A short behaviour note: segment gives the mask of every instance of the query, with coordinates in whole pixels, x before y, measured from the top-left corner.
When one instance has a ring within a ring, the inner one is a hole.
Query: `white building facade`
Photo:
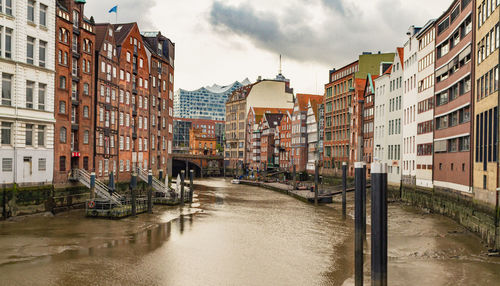
[[[1,7],[0,28],[0,65],[2,98],[0,108],[1,135],[0,154],[2,163],[1,182],[7,184],[15,183],[21,185],[52,183],[54,150],[53,146],[54,130],[54,111],[55,11],[55,0],[44,0],[34,1],[4,1]]]
[[[410,37],[404,46],[404,65],[403,88],[403,126],[402,135],[403,139],[402,166],[402,173],[403,183],[410,185],[415,185],[416,177],[416,141],[417,129],[416,116],[417,112],[416,107],[418,102],[417,99],[417,84],[418,62],[417,54],[418,50],[418,43],[416,36],[420,29],[412,25],[409,29],[407,35]]]
[[[387,152],[387,136],[388,136],[386,127],[388,106],[387,101],[389,91],[390,79],[390,70],[380,76],[374,80],[375,88],[376,86],[374,103],[375,107],[374,124],[374,141],[373,156],[374,162],[388,163]]]
[[[431,20],[426,24],[416,36],[418,43],[418,50],[417,54],[418,62],[417,85],[418,89],[417,98],[417,113],[416,117],[417,125],[417,132],[416,143],[417,147],[416,168],[416,185],[422,187],[433,188],[432,174],[433,166],[433,154],[434,106],[434,84],[435,80],[434,76],[435,66],[435,20]]]
[[[308,156],[307,161],[306,170],[310,172],[315,172],[315,163],[319,158],[320,154],[318,148],[319,148],[318,117],[318,108],[317,104],[311,103],[310,100],[308,104],[306,124],[307,140],[307,144],[308,148],[307,155]]]
[[[384,159],[387,160],[388,168],[388,184],[393,185],[399,185],[401,181],[402,167],[401,161],[402,145],[402,119],[403,115],[402,102],[403,90],[404,52],[404,48],[397,48],[397,49],[385,91],[385,108],[384,113],[385,121],[383,131],[385,142],[380,147],[384,152]],[[377,95],[375,98],[375,102],[377,105]],[[375,142],[375,147],[379,143]],[[379,86],[376,82],[375,87]]]

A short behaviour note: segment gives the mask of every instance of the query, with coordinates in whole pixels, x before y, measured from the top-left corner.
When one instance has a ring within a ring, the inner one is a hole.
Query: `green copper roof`
[[[86,2],[86,0],[75,0],[76,3],[80,3],[85,4]]]

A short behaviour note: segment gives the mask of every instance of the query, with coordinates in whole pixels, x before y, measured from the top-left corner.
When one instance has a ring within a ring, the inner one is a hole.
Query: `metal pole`
[[[296,173],[296,167],[294,163],[293,166],[293,182],[294,190],[297,189]]]
[[[495,236],[494,243],[495,241],[494,250],[499,251],[500,249],[500,232],[499,234],[500,228],[500,188],[499,188],[497,189],[496,190],[496,199],[495,218]]]
[[[387,182],[387,165],[385,162],[382,166],[383,192],[382,202],[383,202],[382,206],[383,224],[382,222],[383,228],[382,251],[382,273],[383,285],[386,286],[388,281],[387,276],[388,254],[388,230],[387,207],[387,189],[388,191]]]
[[[2,216],[5,221],[7,218],[6,200],[6,187],[4,183],[3,187],[2,196]]]
[[[183,169],[181,172],[181,186],[180,203],[182,207],[184,204],[184,195],[185,197],[184,190],[184,183],[185,173]]]
[[[315,165],[315,175],[314,179],[315,183],[314,190],[314,201],[316,207],[318,204],[318,197],[319,191],[318,193],[319,177],[319,172],[318,163],[316,160]]]
[[[366,241],[366,202],[367,204],[366,195],[367,190],[366,185],[366,164],[367,163],[363,162],[363,166],[362,183],[362,195],[363,207],[362,220],[363,241]]]
[[[387,260],[384,261],[384,253],[387,257],[387,248],[384,247],[386,239],[387,227],[387,221],[384,213],[387,204],[386,195],[386,190],[384,184],[384,168],[382,164],[378,162],[374,162],[371,166],[371,187],[372,191],[371,192],[371,273],[372,285],[377,286],[382,286],[387,285],[386,277],[387,271],[386,273],[387,267],[386,266]]]
[[[362,186],[363,162],[355,162],[355,286],[363,286],[363,241],[364,243],[362,232],[363,232],[362,221],[363,223],[362,214],[363,210],[362,191],[363,184]]]
[[[189,200],[192,204],[193,201],[193,191],[194,193],[193,184],[194,170],[191,169],[190,172],[190,185]]]
[[[94,199],[95,197],[95,185],[96,177],[95,172],[91,172],[90,179],[90,199]]]
[[[131,195],[132,212],[132,216],[136,216],[136,195],[137,179],[137,175],[134,167],[134,171],[132,173],[130,185]]]
[[[347,164],[348,163],[344,162],[342,164],[342,211],[343,219],[347,218],[346,217],[346,198],[347,180]]]
[[[153,179],[152,170],[150,169],[148,173],[148,213],[151,214],[152,212],[152,204],[153,206],[152,199],[152,183]]]

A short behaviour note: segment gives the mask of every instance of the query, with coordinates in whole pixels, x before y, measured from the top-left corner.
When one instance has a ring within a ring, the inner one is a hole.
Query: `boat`
[[[231,182],[233,184],[240,184],[240,180],[238,179],[232,179]]]

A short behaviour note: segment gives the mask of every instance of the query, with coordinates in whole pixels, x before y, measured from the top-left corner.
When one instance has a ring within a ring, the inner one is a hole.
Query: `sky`
[[[85,15],[94,17],[97,22],[138,22],[141,31],[159,31],[174,42],[176,47],[174,88],[191,90],[216,83],[225,85],[248,78],[253,82],[260,76],[273,79],[279,71],[279,55],[282,54],[282,73],[291,80],[291,85],[297,93],[323,94],[329,71],[355,61],[361,52],[394,52],[397,46],[402,46],[407,38],[406,33],[411,25],[422,26],[429,20],[438,18],[451,4],[450,0],[246,0],[87,0]],[[118,5],[118,15],[107,13],[114,5]]]

